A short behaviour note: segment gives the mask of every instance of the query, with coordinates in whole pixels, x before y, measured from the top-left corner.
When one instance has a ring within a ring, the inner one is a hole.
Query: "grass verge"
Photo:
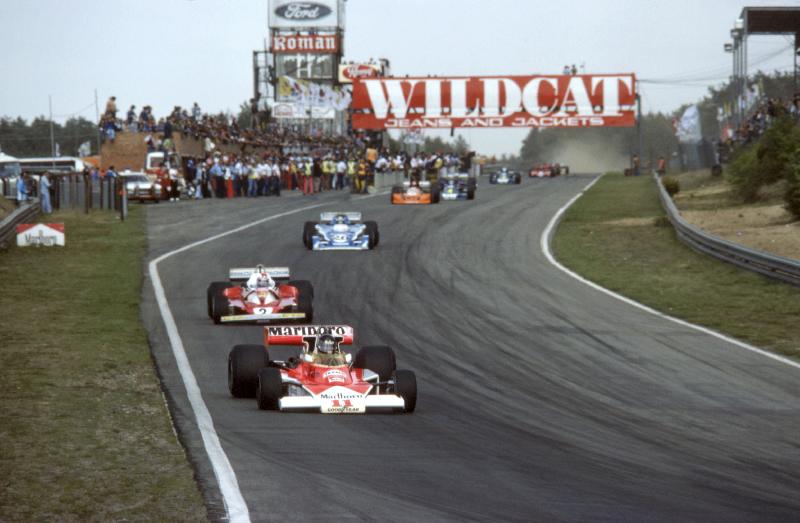
[[[128,220],[121,224],[113,213],[99,212],[88,215],[66,212],[54,214],[48,221],[66,223],[66,248],[12,248],[0,254],[0,308],[4,313],[0,329],[0,488],[0,519],[8,521],[106,521],[110,520],[169,521],[194,521],[206,519],[206,512],[190,466],[175,436],[153,366],[139,310],[143,258],[146,246],[141,209],[132,206]]]
[[[561,263],[596,283],[670,315],[720,331],[761,347],[800,359],[800,332],[797,328],[797,319],[800,315],[800,290],[787,284],[778,283],[695,252],[679,242],[661,207],[653,180],[649,176],[625,177],[617,173],[606,175],[597,183],[566,212],[553,240],[554,253]]]

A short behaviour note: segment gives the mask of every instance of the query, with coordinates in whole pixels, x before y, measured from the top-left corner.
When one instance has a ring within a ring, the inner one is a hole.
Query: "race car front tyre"
[[[269,365],[269,352],[263,345],[235,345],[229,354],[228,363],[228,385],[230,393],[235,397],[240,398],[254,397],[258,383],[259,371]]]
[[[356,368],[367,369],[378,374],[380,381],[384,382],[389,380],[396,368],[396,359],[395,354],[391,348],[387,346],[364,346],[357,352],[353,366]]]
[[[310,281],[304,280],[294,280],[288,282],[288,285],[295,287],[298,291],[300,296],[307,296],[313,299],[314,295],[313,287]]]
[[[435,204],[439,203],[440,199],[440,189],[438,185],[432,184],[431,189],[431,204]]]
[[[231,286],[230,282],[212,282],[209,286],[207,290],[207,302],[208,316],[213,319],[213,312],[212,305],[213,297],[217,295],[221,295],[223,290]]]
[[[366,232],[369,237],[369,248],[372,249],[378,245],[379,241],[379,235],[378,226],[375,221],[365,221]]]
[[[211,317],[215,324],[220,324],[222,316],[229,314],[230,310],[228,300],[225,296],[219,293],[212,296],[212,300],[211,304],[212,308],[212,313]]]
[[[416,378],[414,372],[409,370],[396,370],[393,376],[395,393],[403,398],[405,406],[404,412],[409,413],[414,412],[417,400],[417,391]]]
[[[303,232],[303,244],[307,249],[311,250],[313,246],[312,241],[312,237],[316,231],[316,224],[313,222],[305,222]]]
[[[280,370],[273,367],[268,367],[260,370],[258,374],[257,383],[255,394],[259,410],[277,410],[279,407],[279,402],[282,395],[283,388]]]
[[[492,174],[494,175],[490,175],[489,182],[491,184],[495,184],[497,183],[497,179],[496,175]]]

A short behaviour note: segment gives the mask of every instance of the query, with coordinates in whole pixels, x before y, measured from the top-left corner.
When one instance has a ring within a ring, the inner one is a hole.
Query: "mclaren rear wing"
[[[268,326],[264,328],[264,333],[265,345],[284,346],[301,346],[307,343],[313,347],[318,337],[324,334],[330,334],[338,341],[340,345],[352,345],[354,341],[354,332],[352,327],[344,325],[300,325],[298,326]]]
[[[245,281],[257,270],[256,266],[251,268],[231,268],[229,271],[229,279],[232,281]],[[270,277],[276,280],[281,279],[290,279],[290,269],[287,267],[265,267],[266,272],[268,273]]]

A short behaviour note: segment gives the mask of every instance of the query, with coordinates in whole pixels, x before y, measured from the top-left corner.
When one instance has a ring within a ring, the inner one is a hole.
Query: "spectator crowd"
[[[176,200],[180,193],[192,199],[270,196],[280,196],[282,190],[296,190],[308,195],[324,191],[348,190],[355,193],[365,193],[374,183],[376,174],[402,171],[405,178],[419,179],[440,173],[445,170],[470,169],[473,152],[462,156],[446,153],[422,153],[411,155],[404,152],[393,152],[378,145],[376,137],[364,132],[339,136],[305,132],[295,127],[281,127],[276,124],[254,119],[249,127],[241,128],[236,119],[223,114],[215,116],[203,113],[196,102],[189,110],[176,106],[169,115],[156,120],[151,106],[147,105],[137,112],[135,105],[130,107],[124,120],[117,119],[116,97],[110,97],[99,126],[105,139],[114,140],[118,131],[143,133],[148,152],[163,151],[165,160],[157,174],[165,191],[165,198]],[[204,154],[202,158],[180,158],[176,153],[174,139],[176,133],[202,141]],[[240,144],[241,153],[226,153],[218,149],[220,145]],[[266,151],[261,153],[245,153],[247,145]],[[112,167],[110,175],[117,175]]]

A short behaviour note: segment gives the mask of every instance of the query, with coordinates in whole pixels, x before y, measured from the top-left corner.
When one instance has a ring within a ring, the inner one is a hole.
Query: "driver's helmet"
[[[257,278],[257,287],[266,287],[271,289],[274,288],[275,284],[274,280],[270,277],[263,265],[258,265],[257,268],[258,277]]]
[[[334,218],[334,223],[337,224],[346,224],[350,223],[346,215],[343,215],[339,214],[341,215],[336,215]]]
[[[504,173],[505,173],[509,170],[505,167],[503,167],[502,169],[501,167],[501,172]]]
[[[328,334],[324,334],[319,337],[317,341],[317,349],[319,353],[326,354],[333,354],[335,350],[336,344],[335,340],[333,336]]]

